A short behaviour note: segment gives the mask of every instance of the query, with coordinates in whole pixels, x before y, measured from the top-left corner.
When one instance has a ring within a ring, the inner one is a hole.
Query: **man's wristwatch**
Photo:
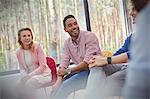
[[[71,74],[71,68],[67,68],[66,70],[67,74]]]
[[[111,57],[107,57],[107,60],[108,64],[111,64],[112,60]]]

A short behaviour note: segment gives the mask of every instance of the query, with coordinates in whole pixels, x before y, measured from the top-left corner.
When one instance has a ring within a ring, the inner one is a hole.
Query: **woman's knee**
[[[40,86],[38,80],[34,78],[30,78],[28,81],[27,79],[26,86],[34,88],[36,88]]]

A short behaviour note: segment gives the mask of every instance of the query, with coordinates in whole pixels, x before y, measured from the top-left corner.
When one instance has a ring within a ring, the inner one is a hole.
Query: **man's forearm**
[[[127,53],[122,53],[122,54],[114,56],[112,56],[112,60],[111,64],[126,63],[128,61],[128,57]]]
[[[81,62],[80,64],[75,66],[71,68],[71,72],[75,72],[88,69],[88,64],[85,62]]]

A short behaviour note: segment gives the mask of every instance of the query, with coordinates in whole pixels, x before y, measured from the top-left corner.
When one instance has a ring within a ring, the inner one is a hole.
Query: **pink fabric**
[[[70,60],[73,60],[71,61],[77,65],[78,63],[79,65],[79,63],[84,61],[84,62],[88,63],[90,59],[91,59],[93,55],[97,55],[100,54],[101,56],[101,51],[100,49],[98,40],[95,34],[91,32],[87,31],[80,31],[79,37],[78,38],[76,42],[73,42],[71,38],[71,37],[66,40],[64,46],[63,51],[63,55],[62,59],[61,66],[68,67],[70,63]]]
[[[31,53],[32,62],[33,66],[33,70],[35,71],[31,72],[31,75],[42,74],[46,74],[50,72],[51,72],[48,66],[47,65],[45,55],[41,46],[39,45],[41,44],[35,44],[35,52],[33,53]],[[16,54],[18,59],[20,70],[20,71],[22,75],[26,75],[27,73],[27,66],[25,62],[23,49],[19,48]]]

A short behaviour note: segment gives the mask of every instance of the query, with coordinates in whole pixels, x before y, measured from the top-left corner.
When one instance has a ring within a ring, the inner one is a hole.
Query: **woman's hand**
[[[29,75],[27,75],[21,78],[21,83],[24,83],[24,85],[27,81],[28,80],[32,77]]]
[[[99,55],[97,55],[93,56],[93,57],[89,62],[89,68],[95,67],[96,66],[100,66],[101,67],[106,65],[107,63],[108,65],[107,58],[108,57],[104,57]]]

